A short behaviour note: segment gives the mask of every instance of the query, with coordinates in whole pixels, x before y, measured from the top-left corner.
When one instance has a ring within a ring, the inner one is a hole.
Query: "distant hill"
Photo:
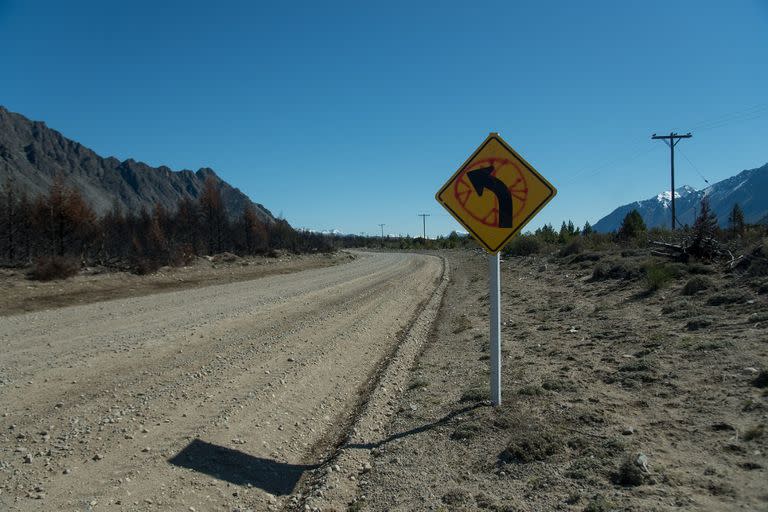
[[[693,224],[702,197],[707,196],[721,226],[726,227],[731,209],[737,202],[744,212],[746,223],[765,223],[768,219],[768,163],[759,168],[744,171],[735,176],[721,181],[701,190],[696,190],[688,186],[681,187],[676,190],[675,203],[677,220],[680,225]],[[617,230],[626,214],[635,209],[639,212],[648,227],[669,227],[671,222],[671,196],[669,191],[665,191],[652,198],[624,205],[602,218],[593,226],[597,232],[609,232]]]
[[[10,177],[18,187],[33,197],[47,192],[55,176],[60,175],[68,186],[76,187],[97,214],[103,214],[117,205],[127,212],[138,213],[143,207],[151,211],[158,202],[172,211],[182,196],[196,198],[201,194],[206,179],[210,177],[216,182],[228,213],[232,217],[238,216],[249,203],[254,205],[257,215],[262,221],[270,223],[274,221],[272,214],[263,205],[254,203],[243,193],[218,177],[211,168],[202,168],[195,172],[188,170],[175,172],[164,166],[155,168],[131,159],[120,161],[113,157],[104,158],[82,145],[47,127],[44,122],[30,120],[19,114],[10,112],[0,105],[0,185]]]

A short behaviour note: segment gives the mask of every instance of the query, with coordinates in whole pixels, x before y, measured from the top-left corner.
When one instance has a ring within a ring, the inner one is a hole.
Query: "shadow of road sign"
[[[238,485],[245,485],[250,484],[274,495],[287,495],[291,494],[305,471],[317,468],[319,465],[300,465],[283,463],[272,460],[257,457],[235,450],[195,439],[180,452],[169,460],[171,464],[193,470]]]
[[[380,447],[394,441],[407,437],[427,432],[450,423],[455,417],[469,412],[485,405],[484,403],[477,403],[453,411],[441,418],[433,422],[422,425],[408,430],[393,434],[378,441],[373,441],[366,443],[347,443],[342,447],[350,449],[364,449],[369,450]]]

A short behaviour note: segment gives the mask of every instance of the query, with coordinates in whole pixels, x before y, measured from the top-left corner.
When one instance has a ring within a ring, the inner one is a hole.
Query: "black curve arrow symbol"
[[[491,175],[494,170],[492,166],[473,170],[468,172],[467,175],[478,196],[481,196],[486,188],[490,190],[497,197],[499,206],[498,227],[503,228],[512,228],[513,210],[512,196],[506,185],[498,178]]]

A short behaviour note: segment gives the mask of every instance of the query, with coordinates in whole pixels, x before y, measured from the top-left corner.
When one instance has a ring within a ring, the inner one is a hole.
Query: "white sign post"
[[[488,255],[489,267],[489,275],[490,291],[489,295],[490,305],[490,363],[491,367],[490,376],[490,400],[495,407],[501,405],[501,357],[500,316],[500,253]]]

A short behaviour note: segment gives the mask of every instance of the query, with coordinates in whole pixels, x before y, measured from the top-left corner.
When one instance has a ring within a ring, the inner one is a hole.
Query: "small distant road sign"
[[[436,198],[489,253],[494,254],[501,250],[556,194],[556,189],[527,162],[508,145],[497,133],[491,133],[480,146],[436,194]]]
[[[496,132],[491,134],[436,194],[436,198],[473,236],[489,253],[490,345],[490,401],[497,406],[501,404],[500,276],[500,262],[499,251],[556,195],[556,189],[519,155]]]

